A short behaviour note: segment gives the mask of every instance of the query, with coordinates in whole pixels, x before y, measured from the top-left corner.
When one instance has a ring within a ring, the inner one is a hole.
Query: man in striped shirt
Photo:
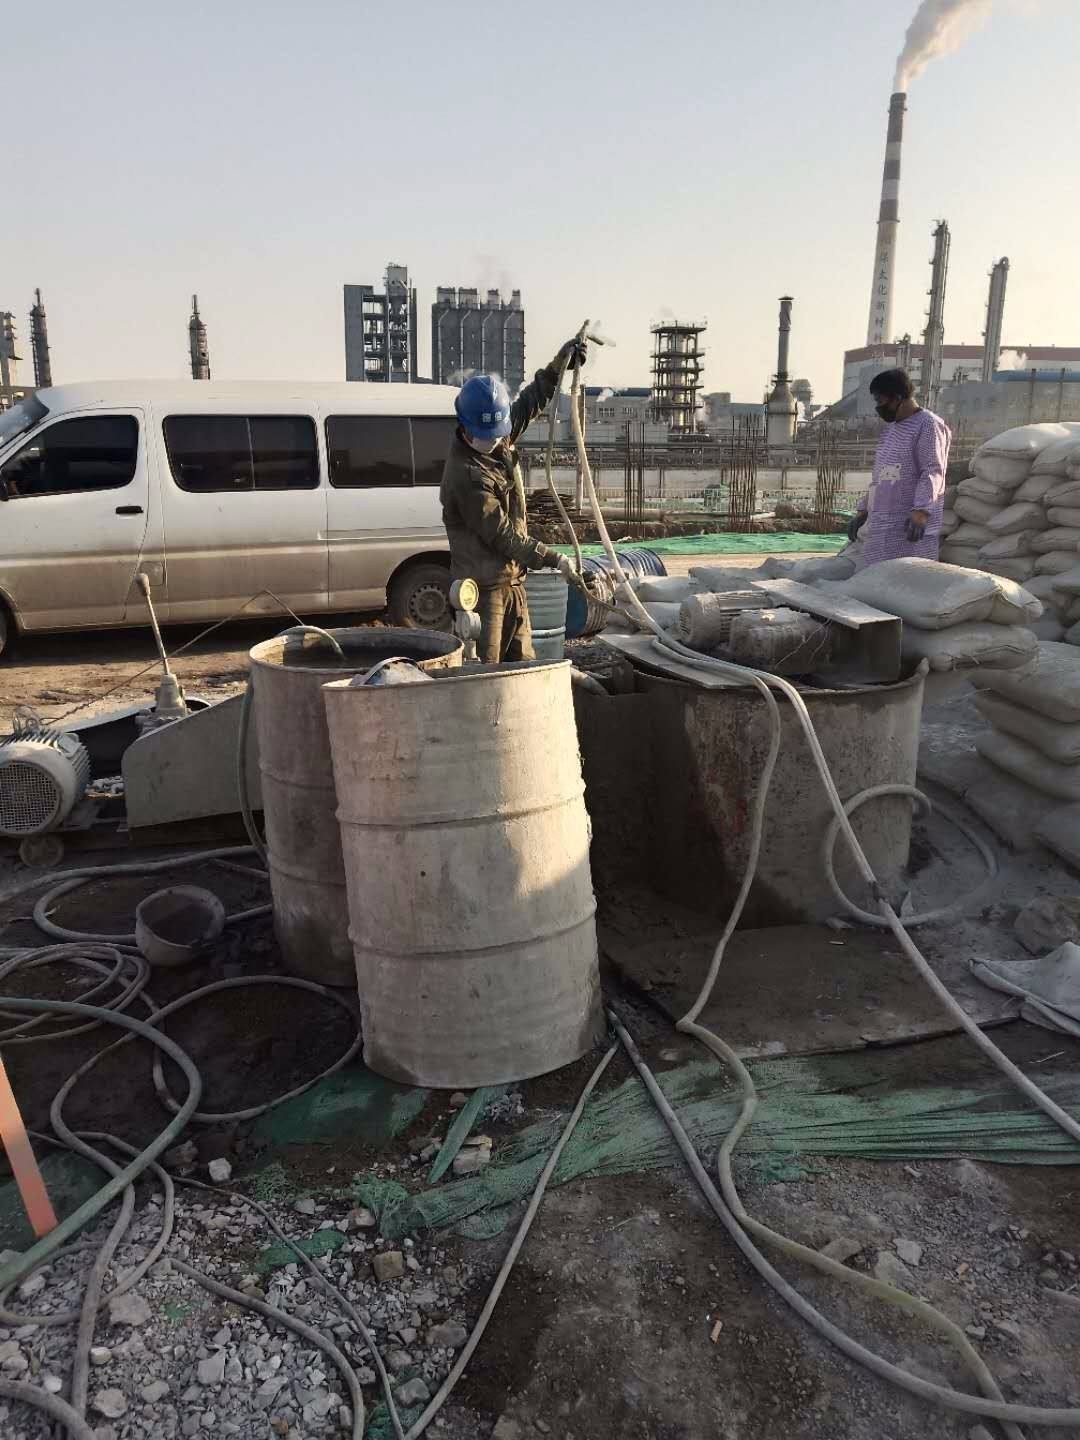
[[[896,368],[877,375],[869,386],[878,416],[888,424],[877,448],[869,493],[860,501],[847,533],[853,541],[862,531],[863,549],[861,568],[889,559],[909,555],[937,560],[946,476],[951,436],[942,418],[916,404],[909,375]]]

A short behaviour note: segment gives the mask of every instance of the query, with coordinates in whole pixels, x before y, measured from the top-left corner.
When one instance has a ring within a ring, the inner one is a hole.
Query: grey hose
[[[252,675],[249,671],[241,705],[236,760],[237,787],[243,823],[252,848],[258,856],[264,868],[269,870],[269,858],[266,843],[256,827],[248,786],[247,763],[251,714],[253,703]]]
[[[545,465],[548,488],[554,499],[561,518],[568,531],[574,551],[576,573],[581,576],[583,568],[583,558],[579,540],[553,479],[553,465],[555,434],[558,412],[558,406],[569,357],[561,362],[556,388],[550,403],[549,414],[549,439]],[[579,339],[584,339],[588,325],[587,319],[579,333]],[[572,401],[576,404],[576,390]],[[575,379],[578,370],[575,365]]]
[[[342,1375],[350,1394],[353,1421],[351,1429],[352,1440],[363,1440],[365,1413],[363,1397],[355,1370],[340,1350],[319,1331],[280,1309],[218,1282],[183,1262],[171,1258],[170,1263],[173,1268],[221,1299],[252,1310],[270,1322],[294,1333],[322,1352],[331,1360]]]
[[[844,812],[849,818],[862,806],[872,799],[890,796],[910,798],[925,816],[935,809],[976,848],[987,870],[986,877],[977,889],[948,905],[918,914],[902,916],[905,928],[955,918],[964,910],[972,907],[978,897],[997,875],[999,868],[996,855],[975,831],[950,811],[933,805],[927,796],[916,788],[904,785],[883,785],[865,789],[844,803]],[[840,887],[835,871],[834,850],[840,827],[840,820],[834,815],[825,834],[822,849],[823,864],[828,883],[840,904],[863,923],[875,927],[888,928],[890,922],[884,915],[863,910],[851,902]]]
[[[250,853],[249,847],[243,846],[187,854],[160,861],[130,863],[107,867],[94,867],[66,872],[63,880],[49,889],[36,903],[33,914],[34,922],[44,934],[63,942],[81,942],[134,947],[137,941],[134,933],[115,935],[76,931],[56,924],[49,917],[49,910],[57,900],[92,880],[104,876],[154,874],[188,865],[196,865],[219,858],[227,858]],[[267,915],[271,906],[265,905],[250,908],[227,916],[225,923],[231,925]]]
[[[59,1397],[49,1393],[37,1385],[0,1377],[0,1398],[16,1400],[42,1411],[51,1419],[64,1426],[73,1440],[95,1440],[95,1432],[83,1418],[69,1405]]]

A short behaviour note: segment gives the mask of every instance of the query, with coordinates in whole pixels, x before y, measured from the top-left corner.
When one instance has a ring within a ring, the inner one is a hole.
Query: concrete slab
[[[862,930],[834,930],[826,926],[794,925],[736,932],[730,944],[712,997],[699,1022],[720,1034],[741,1056],[763,1058],[858,1049],[951,1033],[958,1028],[902,956],[891,936]],[[602,951],[624,978],[644,993],[674,1021],[690,1009],[706,974],[716,936],[686,935],[637,943],[623,934],[601,931]],[[1019,1012],[1016,1001],[989,992],[966,971],[966,953],[931,959],[934,968],[966,1010],[981,1026],[1014,1020]]]

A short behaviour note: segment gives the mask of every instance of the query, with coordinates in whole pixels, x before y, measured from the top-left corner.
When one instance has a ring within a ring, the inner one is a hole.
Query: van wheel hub
[[[434,629],[446,624],[449,617],[448,601],[445,591],[435,583],[427,583],[417,587],[409,597],[408,606],[409,617],[418,628]]]

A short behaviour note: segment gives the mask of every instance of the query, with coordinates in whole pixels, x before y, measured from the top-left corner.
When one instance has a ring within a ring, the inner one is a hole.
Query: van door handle
[[[115,513],[118,515],[138,515],[143,514],[143,507],[137,505],[117,506]]]

